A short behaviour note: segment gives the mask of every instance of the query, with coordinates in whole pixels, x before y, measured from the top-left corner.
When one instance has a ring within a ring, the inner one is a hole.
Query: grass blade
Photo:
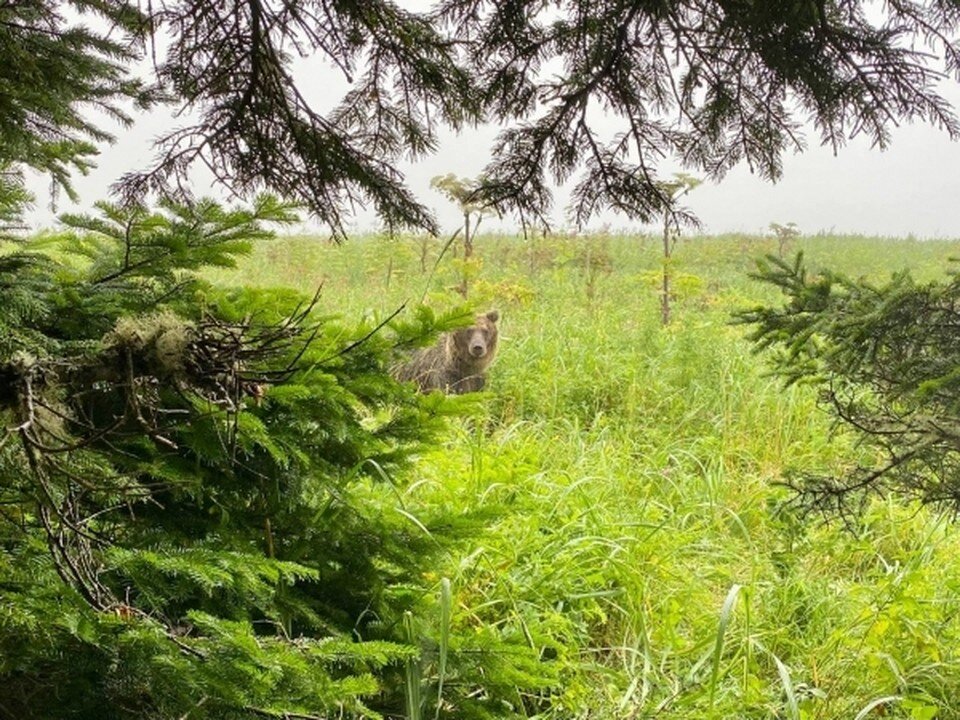
[[[883,705],[894,702],[899,702],[903,698],[900,696],[885,696],[872,701],[862,708],[855,717],[854,720],[863,720],[875,709]]]
[[[719,677],[719,671],[726,631],[733,613],[737,598],[742,586],[738,584],[734,584],[729,591],[721,609],[716,639],[713,654],[713,660],[710,684],[710,703],[713,704],[717,684]]]
[[[435,720],[439,718],[442,702],[443,687],[445,678],[450,635],[452,608],[452,597],[451,584],[449,578],[442,578],[440,588],[440,603],[441,615],[440,628],[438,684]]]
[[[422,720],[421,707],[421,673],[419,657],[415,656],[410,658],[406,661],[404,674],[405,680],[405,697],[408,720]],[[405,611],[403,618],[403,625],[408,643],[414,646],[418,645],[413,626],[413,614],[409,611]]]
[[[788,667],[773,653],[769,653],[776,665],[785,694],[788,712],[788,716],[793,720],[800,720],[800,713],[797,699]]]

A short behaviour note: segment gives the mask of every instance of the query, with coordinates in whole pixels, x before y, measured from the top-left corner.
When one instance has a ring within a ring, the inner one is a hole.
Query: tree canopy
[[[0,162],[23,162],[49,172],[65,186],[69,167],[82,170],[109,131],[86,116],[93,106],[126,123],[126,100],[144,106],[162,100],[188,112],[182,123],[158,139],[156,162],[122,177],[118,186],[129,198],[186,189],[189,168],[203,163],[224,186],[242,195],[265,188],[303,204],[338,231],[343,211],[354,203],[371,203],[388,224],[434,228],[433,217],[407,189],[394,163],[402,156],[417,157],[434,149],[441,126],[468,131],[475,123],[494,122],[503,126],[480,184],[483,201],[533,220],[546,218],[553,183],[576,178],[572,212],[579,223],[606,206],[638,219],[658,218],[669,202],[660,188],[657,166],[665,158],[676,158],[689,170],[715,179],[742,160],[767,179],[779,177],[783,152],[803,149],[802,125],[812,119],[820,140],[836,148],[859,133],[883,147],[896,123],[920,118],[957,137],[960,125],[935,86],[942,77],[958,73],[958,6],[948,0],[890,1],[881,8],[861,0],[675,0],[511,1],[443,0],[427,11],[412,11],[388,0],[212,3],[202,0],[142,3],[32,0],[0,7],[4,86]],[[331,112],[313,108],[295,81],[293,67],[304,58],[334,68],[350,86]],[[601,137],[590,122],[599,111],[619,119],[621,130],[613,137]],[[130,69],[136,59],[144,59],[142,74]]]

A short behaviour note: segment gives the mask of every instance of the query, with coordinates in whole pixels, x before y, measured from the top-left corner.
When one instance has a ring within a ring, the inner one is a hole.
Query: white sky
[[[686,205],[700,217],[708,233],[742,232],[763,233],[771,222],[795,222],[804,234],[823,232],[873,235],[960,238],[960,143],[950,141],[944,133],[925,125],[906,125],[894,130],[891,147],[883,152],[871,148],[865,137],[849,142],[835,157],[830,149],[819,146],[812,127],[806,134],[809,148],[801,154],[784,157],[784,176],[778,184],[763,182],[741,164],[721,182],[701,185],[686,198]],[[61,195],[55,213],[49,208],[48,180],[33,175],[28,183],[38,200],[28,219],[34,227],[51,226],[57,213],[85,211],[97,200],[107,196],[110,184],[125,171],[146,167],[153,155],[151,140],[176,122],[164,111],[139,116],[134,129],[115,129],[119,141],[102,149],[97,168],[85,177],[75,177],[75,185],[81,197],[77,206]],[[487,162],[495,131],[492,127],[459,135],[444,133],[438,153],[415,164],[402,165],[410,186],[424,204],[434,209],[443,227],[456,228],[460,218],[451,204],[428,185],[434,175],[450,173],[474,178]],[[313,63],[298,74],[305,96],[328,101],[339,97],[344,83],[333,71]],[[626,230],[643,228],[611,213],[595,218],[590,227]],[[372,212],[360,212],[350,225],[357,233],[378,228]],[[960,109],[960,86],[952,82],[941,87],[941,92]],[[559,190],[554,215],[556,225],[562,228],[566,195]],[[485,220],[485,228],[515,229],[517,223],[509,218],[504,221]],[[196,174],[197,195],[221,193],[203,190],[204,175]],[[662,176],[669,180],[671,167],[662,166]],[[324,231],[307,223],[302,229]]]

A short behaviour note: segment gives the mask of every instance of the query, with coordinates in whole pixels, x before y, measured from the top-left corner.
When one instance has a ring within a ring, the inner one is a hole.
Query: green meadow
[[[875,502],[853,521],[802,515],[781,482],[795,473],[842,473],[864,453],[819,409],[814,387],[784,387],[746,340],[749,329],[732,323],[730,314],[757,304],[779,302],[777,292],[749,278],[757,258],[778,250],[773,240],[744,236],[682,238],[671,263],[675,293],[672,324],[661,328],[658,296],[663,251],[656,236],[601,234],[560,236],[481,236],[472,261],[441,254],[441,241],[416,237],[365,236],[336,247],[319,238],[282,237],[261,245],[239,268],[211,275],[218,283],[321,289],[320,312],[374,324],[423,302],[441,312],[464,302],[455,290],[466,274],[471,306],[500,309],[500,349],[486,388],[452,424],[444,446],[419,457],[410,476],[382,480],[395,486],[397,511],[427,535],[459,517],[485,517],[484,525],[450,547],[420,581],[440,594],[441,578],[449,578],[458,633],[493,627],[522,637],[557,674],[556,692],[542,718],[958,718],[960,710],[960,534],[950,518],[893,498]],[[821,236],[797,239],[789,248],[817,265],[880,281],[905,267],[924,280],[944,277],[960,242]]]

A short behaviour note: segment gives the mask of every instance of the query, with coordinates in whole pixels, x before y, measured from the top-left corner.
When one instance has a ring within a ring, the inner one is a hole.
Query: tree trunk
[[[473,246],[471,234],[470,212],[464,212],[464,260],[462,280],[459,290],[460,293],[465,299],[468,294],[469,261],[473,253]]]
[[[469,259],[473,253],[473,239],[471,235],[470,213],[464,213],[464,227],[465,231],[464,238],[464,255],[465,259]]]

